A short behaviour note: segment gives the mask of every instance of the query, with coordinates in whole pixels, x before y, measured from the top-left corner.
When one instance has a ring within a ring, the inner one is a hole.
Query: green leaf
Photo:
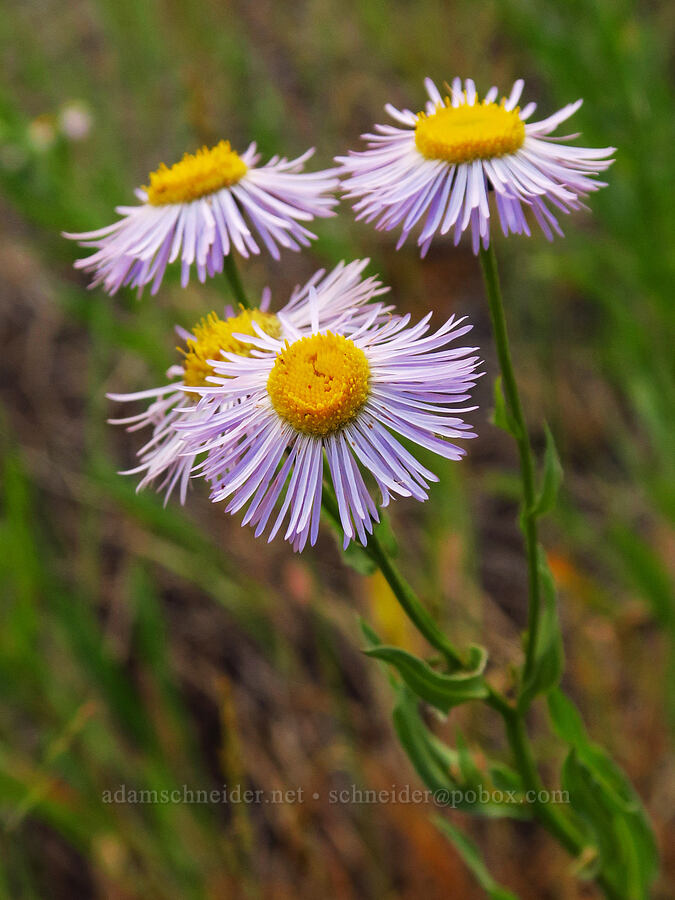
[[[637,794],[622,770],[600,746],[589,740],[580,715],[570,700],[557,689],[550,693],[548,700],[549,710],[554,730],[571,748],[563,768],[562,787],[569,792],[572,808],[585,824],[600,853],[601,867],[629,900],[645,900],[649,895],[649,887],[656,873],[658,861],[657,848],[648,819]]]
[[[449,821],[439,816],[434,816],[433,821],[436,826],[453,845],[482,888],[491,900],[518,900],[517,895],[497,883],[489,872],[476,846],[470,838]]]
[[[601,862],[611,859],[614,844],[612,836],[612,817],[601,797],[600,793],[595,787],[590,773],[581,763],[574,747],[566,757],[562,770],[561,783],[563,790],[568,793],[570,802],[574,810],[588,827],[589,838],[597,845]]]
[[[395,694],[397,699],[393,714],[394,725],[399,741],[426,787],[434,793],[433,802],[438,806],[448,806],[482,816],[527,819],[532,817],[528,807],[518,803],[496,802],[490,797],[487,801],[481,800],[479,784],[474,788],[459,783],[454,775],[460,768],[458,752],[445,744],[431,732],[421,717],[418,707],[418,698],[403,684],[399,684]]]
[[[451,761],[444,752],[440,752],[438,739],[431,740],[432,736],[420,718],[415,697],[405,686],[399,686],[397,693],[397,700],[393,713],[394,726],[399,740],[419,776],[427,787],[432,791],[449,790],[457,787],[450,774],[449,765]]]
[[[560,739],[574,747],[578,748],[588,742],[585,728],[580,713],[569,698],[559,688],[550,692],[548,696],[548,708],[555,733]]]
[[[366,620],[359,616],[359,626],[364,636],[370,647],[376,647],[383,643],[373,628]]]
[[[645,816],[639,808],[621,813],[616,808],[616,796],[605,779],[598,779],[598,769],[589,767],[582,760],[576,749],[572,749],[563,765],[562,786],[568,792],[572,807],[588,827],[599,850],[600,866],[628,900],[648,900],[649,886],[655,874],[657,865],[657,855],[655,843]]]
[[[382,645],[382,641],[369,623],[365,621],[362,617],[359,617],[359,624],[362,632],[370,648],[378,647]],[[384,661],[381,665],[385,672],[391,687],[397,691],[398,683],[394,674]]]
[[[521,710],[527,709],[534,697],[542,693],[546,693],[558,684],[563,670],[563,651],[556,598],[555,583],[543,549],[538,547],[538,571],[542,593],[542,604],[536,645],[534,649],[534,659],[531,671],[521,690],[518,703]]]
[[[632,813],[639,809],[641,804],[632,786],[623,772],[602,747],[589,739],[580,714],[570,699],[557,689],[550,693],[548,700],[549,712],[556,734],[574,749],[580,762],[591,772],[614,809],[618,813]]]
[[[543,472],[540,490],[531,511],[535,517],[540,517],[546,514],[554,507],[559,489],[563,478],[563,472],[552,434],[547,424],[545,430],[546,444],[544,458]]]
[[[477,766],[461,731],[457,727],[455,741],[458,758],[458,763],[464,786],[482,784],[483,778],[480,771]]]
[[[493,784],[496,789],[506,792],[510,791],[515,792],[520,796],[523,792],[523,786],[521,776],[512,768],[501,762],[494,762],[490,764],[488,771]]]
[[[450,675],[443,674],[430,667],[425,661],[397,647],[382,645],[365,651],[368,656],[385,661],[396,669],[410,689],[419,697],[444,713],[448,713],[451,708],[471,700],[484,698],[489,694],[482,675],[488,654],[481,648],[475,647],[470,648],[470,669],[457,672]]]
[[[494,388],[494,400],[495,406],[491,418],[493,424],[510,434],[518,441],[521,436],[521,431],[517,423],[509,411],[504,397],[502,385],[502,376],[500,375],[495,379]]]
[[[448,771],[455,782],[455,773],[457,772],[459,763],[458,754],[456,750],[445,743],[431,731],[427,727],[423,722],[418,709],[417,716],[421,727],[425,730],[429,746],[429,750],[443,769]],[[418,698],[411,694],[410,695],[417,709]]]

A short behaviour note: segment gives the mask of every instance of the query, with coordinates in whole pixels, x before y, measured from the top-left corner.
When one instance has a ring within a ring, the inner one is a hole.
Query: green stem
[[[515,427],[515,438],[518,448],[523,489],[522,525],[524,533],[528,567],[529,593],[527,640],[523,679],[524,683],[531,673],[537,644],[541,603],[537,553],[538,541],[536,519],[532,512],[535,500],[534,463],[526,425],[512,363],[505,317],[494,250],[490,244],[489,250],[481,249],[480,258],[498,355],[505,396]]]
[[[544,788],[535,763],[531,746],[522,716],[512,707],[508,713],[502,713],[509,742],[517,768],[522,780],[525,791],[534,793],[536,799],[531,802],[538,821],[573,855],[578,855],[583,845],[583,836],[549,803],[543,802],[539,797]]]
[[[462,668],[464,664],[461,657],[400,573],[375,534],[369,537],[368,543],[364,550],[376,564],[389,585],[396,598],[409,619],[432,646],[442,653],[451,670]],[[333,522],[340,528],[340,519],[337,501],[330,486],[325,483],[322,495],[322,503],[324,510]]]
[[[422,604],[410,586],[401,575],[376,536],[371,535],[366,550],[380,570],[407,616],[428,641],[433,646],[443,654],[452,669],[462,668],[464,664],[461,657],[440,629],[428,611]]]
[[[224,257],[224,271],[229,283],[236,302],[238,304],[245,308],[252,308],[247,298],[238,271],[231,248],[231,252]]]
[[[496,344],[505,397],[514,426],[514,435],[518,448],[523,489],[523,506],[521,518],[527,556],[529,588],[528,625],[523,683],[531,673],[537,648],[541,603],[540,584],[538,570],[538,541],[536,517],[533,513],[535,501],[535,479],[534,460],[512,362],[495,254],[491,245],[487,250],[481,248],[480,259]],[[584,837],[568,819],[553,806],[538,799],[543,788],[523,719],[524,710],[518,710],[499,692],[491,688],[487,702],[500,713],[503,718],[510,747],[525,790],[532,791],[536,798],[532,805],[535,818],[572,856],[578,856],[585,847]],[[623,896],[601,871],[595,878],[609,900],[619,900]]]

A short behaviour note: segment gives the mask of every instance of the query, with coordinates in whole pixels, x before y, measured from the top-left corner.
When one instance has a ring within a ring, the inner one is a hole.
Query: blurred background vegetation
[[[675,719],[675,605],[673,599],[675,493],[672,149],[675,129],[668,76],[675,9],[667,2],[544,0],[383,2],[195,0],[5,0],[0,21],[3,79],[0,85],[0,594],[0,897],[474,898],[482,895],[454,851],[429,822],[430,805],[330,803],[329,790],[420,786],[392,735],[387,684],[380,670],[360,654],[359,613],[392,642],[414,648],[414,639],[383,582],[345,569],[328,528],[314,550],[297,559],[279,539],[267,548],[195,489],[185,509],[135,491],[133,482],[115,473],[131,463],[139,440],[105,424],[114,412],[104,393],[158,385],[175,357],[173,323],[187,325],[223,303],[227,288],[219,280],[182,291],[173,277],[155,300],[88,292],[72,265],[78,250],[58,233],[104,226],[155,166],[222,137],[241,149],[254,138],[266,156],[317,147],[316,166],[325,166],[383,115],[386,100],[415,109],[422,103],[422,79],[472,75],[482,90],[523,76],[543,115],[581,95],[586,101],[574,122],[587,146],[618,146],[609,188],[590,199],[591,211],[564,223],[568,237],[549,246],[541,237],[498,242],[520,379],[532,422],[550,421],[566,470],[565,494],[543,537],[561,593],[568,670],[565,683],[584,711],[592,735],[607,746],[631,776],[654,819],[665,871],[654,896],[673,897],[675,778],[669,746]],[[524,623],[525,569],[515,522],[516,460],[507,436],[489,424],[490,382],[496,370],[477,264],[464,245],[456,252],[438,241],[421,264],[412,245],[395,255],[392,238],[356,225],[344,203],[337,218],[316,225],[320,238],[310,253],[246,262],[241,270],[251,292],[270,284],[278,304],[318,267],[367,254],[405,311],[469,314],[488,370],[474,421],[480,433],[463,464],[430,463],[442,477],[427,505],[399,502],[392,516],[401,539],[401,565],[460,644],[479,638],[490,648],[495,680],[519,654],[518,631]],[[478,841],[494,875],[524,898],[594,896],[570,877],[570,861],[548,838],[526,823],[471,821],[450,814]],[[156,804],[105,803],[104,791],[221,787],[304,791],[304,803]],[[487,711],[465,707],[436,727],[451,740],[455,720],[476,746],[500,745],[499,726]],[[540,758],[558,766],[544,715],[535,709]]]

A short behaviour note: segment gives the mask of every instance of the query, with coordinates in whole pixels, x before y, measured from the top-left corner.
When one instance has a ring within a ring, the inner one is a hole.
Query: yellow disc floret
[[[505,109],[505,99],[499,104],[482,102],[472,106],[467,104],[456,107],[450,106],[450,101],[447,97],[444,105],[438,105],[436,110],[430,117],[423,112],[419,113],[415,134],[415,143],[421,154],[429,159],[441,159],[453,164],[467,163],[479,159],[488,159],[516,152],[523,145],[525,138],[525,128],[518,106],[512,110]]]
[[[247,165],[231,147],[229,141],[221,141],[211,149],[204,147],[193,154],[185,153],[182,160],[169,168],[164,164],[149,175],[150,185],[144,187],[150,204],[159,205],[189,202],[237,183],[247,171]]]
[[[267,382],[267,390],[274,408],[278,414],[300,432],[317,436],[323,436],[340,429],[354,419],[365,403],[369,392],[369,364],[363,351],[347,338],[329,332],[303,338],[285,347],[278,355]]]
[[[250,357],[253,346],[236,339],[233,334],[256,335],[252,323],[255,322],[267,334],[278,338],[282,330],[279,321],[275,315],[255,309],[250,310],[242,309],[239,315],[222,320],[213,312],[199,321],[193,330],[194,338],[187,341],[187,349],[184,353],[183,365],[184,369],[183,382],[186,386],[205,386],[207,377],[213,374],[213,369],[207,360],[220,359],[222,351]]]

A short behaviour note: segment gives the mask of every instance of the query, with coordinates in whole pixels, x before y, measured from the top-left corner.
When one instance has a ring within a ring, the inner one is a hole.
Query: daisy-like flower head
[[[375,310],[354,330],[336,324],[319,327],[319,312],[315,310],[311,332],[276,337],[255,326],[256,338],[244,338],[254,349],[246,359],[224,352],[224,359],[211,361],[214,370],[192,421],[186,417],[180,426],[188,447],[196,445],[207,453],[203,472],[212,486],[212,501],[229,500],[226,510],[234,513],[246,507],[243,524],[252,524],[258,537],[271,521],[270,541],[283,525],[286,537],[297,551],[317,539],[321,504],[325,456],[338,505],[345,546],[356,537],[365,545],[379,514],[362,472],[369,472],[381,493],[381,506],[386,506],[393,495],[427,500],[428,482],[439,480],[400,442],[400,437],[454,460],[466,453],[451,440],[475,436],[461,418],[479,361],[471,347],[450,348],[446,345],[471,329],[452,317],[435,332],[430,332],[430,314],[415,326],[409,326],[410,316],[379,319]],[[213,415],[204,418],[204,403]]]
[[[201,390],[215,372],[210,361],[226,353],[232,358],[249,357],[255,348],[241,339],[245,336],[254,339],[260,332],[281,339],[288,334],[308,333],[311,329],[310,292],[322,319],[346,330],[357,328],[364,319],[388,317],[391,308],[370,302],[389,290],[373,277],[360,278],[369,260],[365,259],[346,264],[342,262],[329,273],[319,270],[304,286],[296,288],[287,304],[276,314],[269,311],[270,292],[265,289],[259,309],[235,309],[226,306],[222,319],[214,311],[197,323],[192,332],[177,327],[176,332],[185,344],[181,350],[182,364],[170,367],[166,374],[170,382],[159,387],[127,394],[107,394],[110,399],[121,402],[153,401],[143,412],[129,417],[109,420],[114,424],[126,425],[129,431],[152,428],[151,439],[138,451],[139,465],[122,474],[140,474],[139,491],[155,481],[167,500],[178,485],[180,500],[184,503],[190,478],[197,468],[199,448],[186,452],[184,434],[175,427],[181,421],[207,421],[214,412],[208,399],[195,409]],[[218,408],[227,403],[227,399],[219,397],[214,399]]]
[[[346,177],[342,184],[348,198],[360,198],[354,206],[358,219],[375,222],[378,230],[403,229],[396,249],[400,248],[414,227],[422,223],[417,241],[424,257],[436,232],[444,234],[453,229],[455,245],[465,230],[471,229],[473,253],[478,253],[481,242],[486,249],[490,239],[490,213],[489,192],[494,192],[494,201],[503,233],[531,234],[525,214],[529,208],[547,239],[563,234],[550,206],[566,214],[583,206],[579,199],[605,185],[591,177],[609,168],[615,148],[591,149],[563,143],[579,136],[552,137],[552,132],[581,106],[580,99],[540,122],[528,122],[537,105],[529,102],[522,110],[518,104],[525,82],[516,80],[509,96],[498,101],[498,88],[492,87],[481,101],[472,80],[455,79],[444,98],[429,77],[424,81],[429,98],[422,113],[385,106],[386,111],[403,127],[376,125],[377,134],[364,134],[369,149],[337,158]]]
[[[293,160],[275,157],[262,167],[257,165],[260,157],[253,142],[241,156],[233,150],[227,140],[210,149],[205,147],[193,154],[185,154],[182,160],[169,168],[163,164],[149,176],[149,185],[135,191],[142,205],[116,208],[122,218],[113,224],[95,231],[64,235],[96,250],[92,255],[75,263],[76,267],[95,274],[91,287],[101,284],[111,296],[124,285],[141,288],[150,282],[152,295],[158,291],[167,265],[180,257],[182,285],[188,284],[191,267],[195,265],[199,281],[222,271],[224,257],[236,250],[244,257],[260,252],[260,240],[275,259],[279,259],[281,247],[297,250],[316,236],[301,223],[333,214],[331,209],[337,202],[331,193],[338,185],[333,171],[302,173],[304,165],[314,149]]]

